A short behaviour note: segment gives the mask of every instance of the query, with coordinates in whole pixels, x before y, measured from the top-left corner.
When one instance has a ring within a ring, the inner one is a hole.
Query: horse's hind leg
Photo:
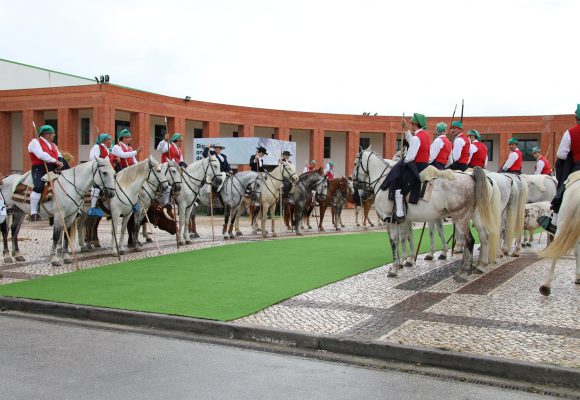
[[[62,266],[63,264],[59,258],[56,252],[57,247],[62,237],[63,230],[60,222],[57,218],[53,226],[53,241],[51,251],[51,260],[52,266]]]
[[[438,257],[439,260],[443,260],[447,259],[448,247],[443,226],[442,219],[439,219],[435,221],[435,227],[437,231],[442,244],[442,249],[440,254]]]
[[[0,228],[2,232],[3,246],[3,261],[6,265],[13,262],[8,246],[8,227],[7,218],[1,225],[0,223]]]
[[[388,222],[387,226],[390,243],[393,257],[393,261],[387,275],[389,277],[398,277],[398,270],[400,269],[401,261],[399,254],[399,235],[397,226]]]
[[[430,245],[430,250],[428,254],[424,257],[425,260],[430,261],[434,259],[435,247],[435,222],[433,221],[428,221],[428,230]]]
[[[578,243],[575,247],[576,271],[575,282],[575,284],[580,284],[580,243]]]
[[[25,261],[25,258],[20,254],[18,242],[18,237],[21,226],[25,215],[23,211],[16,207],[14,207],[14,211],[12,223],[11,227],[12,247],[12,255],[15,261],[19,261],[20,262]]]
[[[466,221],[456,222],[456,232],[460,233],[463,240],[463,251],[462,262],[459,268],[454,277],[455,280],[462,283],[467,281],[468,272],[471,270],[473,262],[473,257],[474,239],[469,228],[469,220],[464,220]]]
[[[544,284],[540,286],[539,290],[541,294],[545,296],[549,296],[551,292],[552,283],[554,276],[557,259],[553,259],[547,279],[544,283]],[[578,260],[577,262],[577,279],[578,277]],[[578,283],[578,280],[575,282]]]

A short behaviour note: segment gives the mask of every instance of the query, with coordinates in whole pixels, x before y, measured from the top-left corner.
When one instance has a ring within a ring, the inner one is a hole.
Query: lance
[[[461,112],[460,120],[461,124],[463,122],[464,110],[464,99],[462,99],[462,103]]]
[[[172,205],[172,207],[174,211],[174,221],[176,232],[175,236],[176,240],[176,246],[178,250],[180,246],[179,243],[179,227],[178,222],[177,222],[179,217],[178,214],[178,209],[176,205],[175,197],[172,193],[171,199]],[[167,117],[165,116],[164,115],[165,131],[166,136],[168,133],[168,126]],[[168,154],[170,150],[170,144],[168,141]],[[180,168],[180,175],[181,173],[181,166]]]
[[[48,179],[49,186],[53,194],[53,196],[59,215],[69,247],[73,256],[73,258],[76,270],[79,271],[78,261],[76,255],[76,253],[67,228],[62,213],[59,201],[53,186],[52,180],[50,176],[47,164],[44,160],[43,163]],[[35,134],[35,137],[39,137],[37,130],[36,125],[34,121],[32,121],[33,126]]]

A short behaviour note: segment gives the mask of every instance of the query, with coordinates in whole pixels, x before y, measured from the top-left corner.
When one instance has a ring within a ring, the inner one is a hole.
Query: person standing
[[[210,144],[209,146],[204,148],[202,155],[206,159],[210,154],[216,157],[220,165],[220,172],[224,172],[227,173],[231,172],[231,168],[228,162],[226,154],[221,153],[226,147],[220,144]]]
[[[436,125],[437,136],[430,146],[429,159],[429,164],[440,170],[444,170],[449,162],[450,157],[452,149],[452,145],[446,135],[447,125],[441,122]]]
[[[488,160],[488,151],[487,146],[480,141],[480,133],[476,130],[468,130],[467,136],[471,143],[469,152],[470,156],[468,165],[471,168],[478,166],[482,168],[487,168]]]
[[[523,158],[522,152],[517,147],[518,143],[518,139],[514,137],[508,140],[508,145],[510,152],[507,159],[504,163],[500,169],[500,172],[509,173],[521,174],[521,170],[522,166]]]
[[[257,172],[264,172],[264,159],[263,161],[264,156],[268,155],[267,150],[267,149],[262,146],[256,148],[256,153],[250,157],[249,165],[252,171]]]
[[[115,162],[116,157],[110,153],[109,149],[110,149],[112,142],[112,136],[106,133],[102,133],[97,136],[96,143],[91,149],[89,155],[89,160],[94,160],[98,158],[104,159],[108,158],[113,166]],[[101,189],[98,185],[94,185],[91,191],[91,208],[87,211],[87,215],[90,216],[103,217],[103,213],[101,209],[96,207],[100,194]]]
[[[112,152],[114,156],[118,158],[118,162],[117,165],[118,171],[137,163],[137,159],[136,157],[139,153],[143,151],[143,146],[139,146],[135,151],[131,146],[132,138],[131,132],[127,129],[124,129],[117,133],[117,139],[118,143],[113,147]]]
[[[447,168],[454,170],[465,171],[468,167],[469,158],[470,142],[466,135],[464,134],[463,129],[462,122],[458,121],[453,121],[451,125],[451,134],[454,138],[453,142],[452,159],[452,164]]]
[[[552,169],[550,164],[546,157],[541,154],[541,149],[538,147],[534,147],[531,152],[533,157],[536,159],[536,163],[534,173],[536,175],[542,174],[547,175],[552,175]]]
[[[33,138],[28,145],[28,150],[31,163],[31,174],[34,186],[30,196],[30,207],[31,205],[30,222],[40,221],[41,219],[38,213],[40,198],[46,182],[41,179],[46,173],[47,168],[50,172],[60,169],[67,169],[63,158],[54,141],[56,133],[54,129],[51,125],[42,125],[38,131],[38,138]]]

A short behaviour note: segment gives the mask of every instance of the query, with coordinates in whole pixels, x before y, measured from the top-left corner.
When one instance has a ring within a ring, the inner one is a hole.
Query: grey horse
[[[316,192],[316,199],[322,201],[326,198],[328,187],[328,181],[322,174],[320,170],[315,170],[317,171],[305,173],[299,176],[299,179],[289,196],[288,201],[289,204],[293,210],[293,225],[297,235],[303,235],[301,228],[301,222],[306,206],[308,200],[312,200],[312,191]]]

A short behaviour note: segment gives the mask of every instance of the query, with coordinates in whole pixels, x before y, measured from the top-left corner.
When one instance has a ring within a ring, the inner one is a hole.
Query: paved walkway
[[[404,269],[397,278],[387,278],[387,265],[339,282],[302,294],[235,322],[257,326],[273,327],[295,331],[393,342],[580,368],[580,286],[573,284],[575,263],[572,257],[567,257],[559,264],[551,296],[547,298],[539,294],[538,287],[544,281],[550,262],[536,258],[535,251],[546,244],[535,242],[531,249],[525,251],[520,258],[505,258],[485,275],[472,275],[466,284],[457,284],[452,277],[460,256],[444,261],[423,261],[421,256],[416,266]],[[47,255],[50,244],[50,227],[45,223],[24,226],[21,232],[22,243],[21,250],[28,258],[27,262],[3,265],[0,270],[3,274],[0,284],[69,271],[74,267],[54,268],[50,266]],[[198,222],[198,230],[203,238],[195,240],[194,244],[175,249],[175,237],[156,231],[162,254],[230,244],[238,241],[224,240],[219,236],[212,242],[209,218],[205,217]],[[108,248],[101,251],[79,255],[80,268],[89,268],[118,261],[111,253],[111,240],[109,228],[103,226],[100,233],[102,243]],[[158,255],[155,244],[146,244],[146,251],[130,253],[121,259],[128,260]],[[347,233],[362,231],[354,225],[354,211],[347,210],[344,217]],[[260,240],[255,236],[247,235],[239,240]],[[248,225],[243,222],[244,232],[249,233]],[[290,232],[282,236],[294,237]]]

